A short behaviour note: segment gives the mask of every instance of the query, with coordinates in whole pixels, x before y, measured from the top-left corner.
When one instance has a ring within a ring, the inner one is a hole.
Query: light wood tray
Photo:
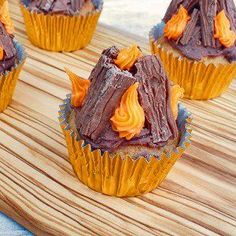
[[[85,50],[72,53],[54,53],[43,51],[31,45],[27,38],[19,8],[15,0],[10,0],[10,10],[16,26],[16,36],[26,47],[28,54],[28,58],[16,90],[12,104],[0,117],[0,210],[8,215],[33,232],[39,235],[207,235],[236,235],[236,191],[235,187],[236,179],[236,80],[225,95],[212,101],[204,102],[183,100],[184,104],[192,111],[194,119],[193,124],[193,139],[192,146],[175,166],[160,188],[141,197],[122,199],[102,195],[89,189],[77,180],[69,162],[65,142],[57,120],[57,114],[58,106],[70,89],[70,82],[63,71],[65,66],[86,78],[98,59],[102,50],[114,44],[120,46],[127,46],[136,41],[146,54],[150,52],[147,40],[132,37],[100,25],[92,42]]]

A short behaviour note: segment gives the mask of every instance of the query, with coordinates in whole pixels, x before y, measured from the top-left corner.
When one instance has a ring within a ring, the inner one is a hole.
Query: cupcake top
[[[139,145],[154,148],[162,147],[170,141],[178,138],[178,131],[176,123],[178,112],[177,103],[183,92],[179,85],[171,86],[158,57],[154,55],[144,56],[138,46],[134,45],[129,48],[125,48],[121,50],[114,46],[104,50],[97,64],[93,70],[88,80],[82,79],[67,69],[66,71],[72,82],[72,93],[71,104],[75,119],[75,126],[80,137],[87,142],[95,149],[100,149],[103,151],[112,151],[120,147],[134,145]]]
[[[8,2],[9,1],[4,1],[4,2],[0,8],[0,73],[2,73],[11,68],[15,63],[17,59],[17,53],[13,40],[14,36],[13,35],[14,27],[9,15]]]
[[[31,0],[28,4],[28,6],[33,12],[49,14],[57,14],[68,15],[85,14],[91,12],[97,8],[98,8],[101,2],[93,0]]]
[[[164,36],[173,47],[179,50],[182,54],[190,59],[196,60],[200,60],[204,57],[211,57],[224,56],[229,62],[236,61],[236,8],[233,0],[172,0],[163,20],[165,22],[164,31]]]

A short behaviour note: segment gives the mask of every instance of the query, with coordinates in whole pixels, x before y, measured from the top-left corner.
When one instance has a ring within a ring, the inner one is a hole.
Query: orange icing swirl
[[[1,46],[0,48],[0,60],[3,60],[4,54],[4,50]]]
[[[133,45],[129,48],[125,48],[121,50],[120,51],[117,57],[118,58],[114,60],[115,63],[120,69],[125,70],[130,70],[131,68],[138,59],[139,58],[142,56],[142,52],[140,50],[137,45]]]
[[[171,108],[174,118],[177,119],[178,115],[178,102],[180,98],[183,98],[184,93],[184,89],[182,88],[178,85],[174,85],[172,86],[171,87]]]
[[[139,84],[137,81],[136,83],[129,87],[125,93],[123,95],[121,99],[120,105],[115,111],[115,113],[111,119],[113,131],[119,132],[119,137],[121,138],[125,138],[128,140],[132,139],[132,138],[140,133],[144,126],[145,118],[144,110],[143,109],[139,103],[138,98],[138,93],[137,91]]]
[[[236,34],[234,31],[230,30],[230,22],[227,17],[224,10],[222,10],[215,18],[215,33],[214,37],[219,39],[220,43],[226,47],[230,47],[234,45],[236,38]]]
[[[90,85],[90,81],[85,79],[83,79],[72,72],[69,69],[65,68],[65,70],[70,79],[72,83],[72,92],[71,105],[75,107],[80,107],[82,106],[88,91]]]
[[[4,2],[0,9],[0,20],[4,25],[6,29],[6,30],[9,34],[13,34],[14,32],[14,28],[13,23],[10,17],[9,12],[8,1],[4,1]]]
[[[166,23],[164,30],[164,36],[168,38],[168,39],[172,39],[177,40],[183,33],[186,27],[188,22],[191,18],[188,14],[187,10],[181,5],[177,14],[173,15],[171,19]]]

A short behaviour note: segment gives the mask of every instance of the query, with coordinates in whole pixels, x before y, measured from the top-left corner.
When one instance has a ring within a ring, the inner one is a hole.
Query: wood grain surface
[[[16,28],[16,36],[24,45],[28,53],[28,58],[18,83],[12,104],[4,113],[0,114],[0,210],[8,215],[37,235],[210,235],[236,235],[236,101],[236,80],[228,91],[220,98],[205,102],[184,100],[183,103],[193,112],[193,140],[192,145],[178,162],[160,188],[141,197],[121,199],[102,195],[89,189],[78,181],[69,162],[65,142],[57,120],[57,114],[58,106],[70,89],[70,83],[63,71],[65,66],[82,76],[87,77],[98,59],[102,50],[114,44],[121,46],[126,46],[135,41],[139,44],[145,53],[149,53],[149,45],[145,40],[122,33],[100,25],[90,46],[83,50],[72,53],[54,53],[43,51],[31,45],[27,38],[19,8],[15,0],[10,0],[10,9]]]

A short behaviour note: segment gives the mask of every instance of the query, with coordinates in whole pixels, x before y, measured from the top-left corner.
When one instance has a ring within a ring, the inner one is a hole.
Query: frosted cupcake
[[[6,109],[11,101],[21,69],[25,59],[25,55],[23,47],[15,40],[13,35],[14,29],[13,24],[9,16],[8,3],[7,1],[1,1],[0,14],[0,72],[0,112]]]
[[[183,106],[178,104],[178,99],[182,96],[183,90],[177,85],[171,87],[158,56],[143,56],[137,45],[131,47],[120,50],[116,47],[112,47],[104,51],[88,80],[83,79],[66,69],[68,75],[72,82],[72,92],[60,107],[60,122],[65,135],[71,163],[79,179],[90,188],[105,194],[123,197],[139,195],[154,190],[162,181],[190,143],[190,132],[189,125],[191,121],[189,114]]]
[[[96,28],[97,23],[101,13],[103,4],[103,0],[70,0],[72,1],[64,0],[21,0],[21,9],[24,17],[26,29],[29,39],[34,45],[46,50],[55,51],[74,51],[85,47],[90,43]]]
[[[231,82],[236,76],[236,48],[235,44],[236,38],[236,17],[235,19],[236,9],[233,0],[224,0],[220,1],[214,0],[206,0],[202,1],[198,0],[172,0],[172,1],[166,13],[162,23],[154,27],[150,33],[150,40],[152,52],[159,55],[163,63],[167,73],[170,79],[185,89],[185,97],[192,99],[209,99],[217,97],[227,90]]]

